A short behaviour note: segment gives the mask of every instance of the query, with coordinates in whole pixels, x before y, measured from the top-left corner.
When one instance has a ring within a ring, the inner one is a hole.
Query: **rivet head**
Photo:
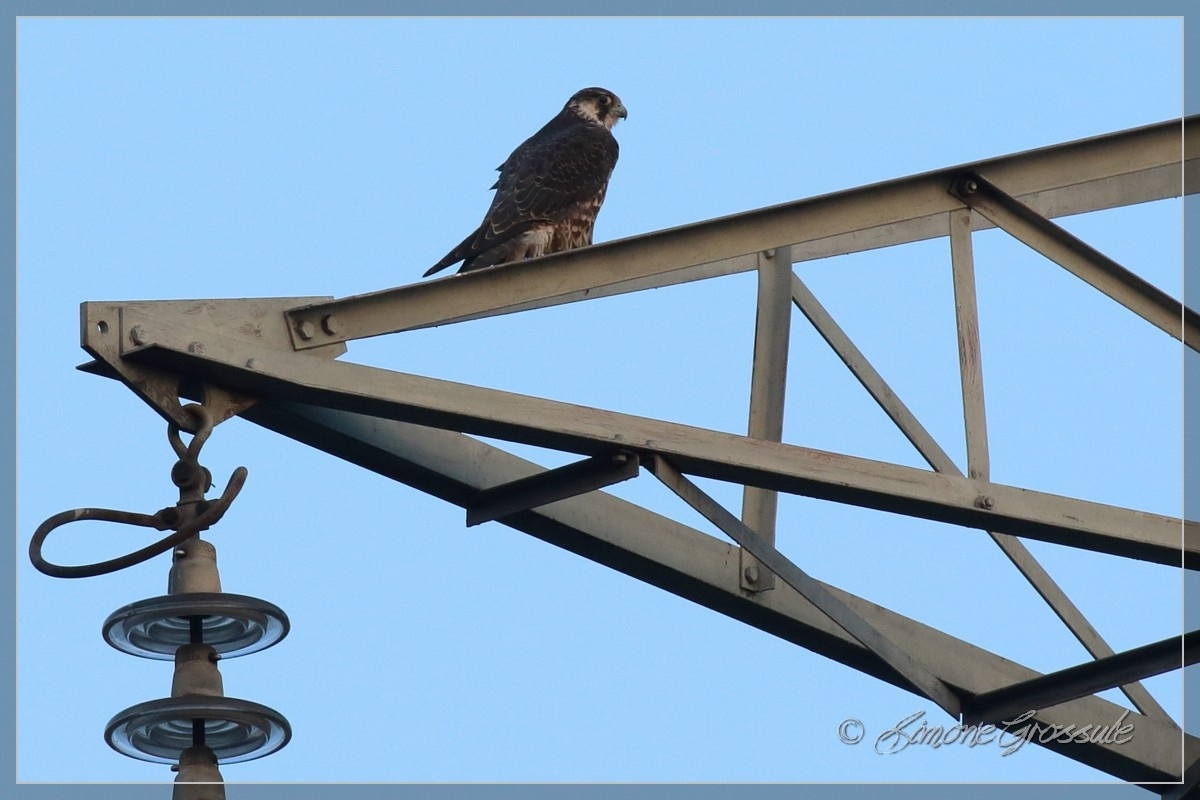
[[[134,345],[143,345],[147,342],[148,338],[145,328],[140,325],[134,325],[130,331],[130,339]]]
[[[758,583],[760,578],[760,572],[758,566],[753,564],[746,567],[743,572],[745,580],[749,583]]]
[[[975,499],[975,506],[979,508],[989,510],[994,508],[995,502],[993,498],[985,495],[981,495]]]
[[[204,355],[206,351],[205,345],[201,342],[195,341],[189,344],[188,351],[197,355]]]

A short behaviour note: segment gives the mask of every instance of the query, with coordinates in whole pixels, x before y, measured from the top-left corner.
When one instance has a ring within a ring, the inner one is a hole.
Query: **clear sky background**
[[[26,19],[19,22],[18,481],[18,778],[27,781],[167,781],[169,770],[112,753],[101,738],[106,720],[125,707],[170,694],[171,665],[116,653],[99,638],[100,622],[116,607],[165,592],[166,556],[110,577],[53,581],[30,568],[23,550],[40,520],[69,507],[98,506],[151,512],[176,501],[164,422],[119,384],[77,372],[79,301],[350,294],[410,283],[480,222],[497,165],[581,87],[599,84],[620,94],[630,115],[615,131],[623,150],[595,233],[598,242],[1176,117],[1182,112],[1182,22],[1177,19]],[[208,537],[218,546],[225,589],[274,601],[292,617],[293,633],[273,650],[221,663],[227,694],[272,706],[290,718],[295,738],[276,756],[223,769],[227,781],[1095,781],[1109,776],[1032,746],[1008,758],[987,747],[875,755],[869,739],[915,711],[949,722],[930,702],[492,522],[466,531],[462,511],[236,419],[217,428],[202,457],[220,487],[238,464],[251,471],[244,493]],[[994,480],[1173,516],[1181,512],[1181,346],[998,231],[974,237]],[[345,360],[736,432],[744,432],[756,290],[751,274],[352,344]],[[779,547],[812,575],[1044,672],[1084,661],[1087,655],[981,532],[787,496],[781,500]],[[964,464],[948,243],[940,240],[798,266],[801,275],[946,450]],[[916,466],[925,465],[799,315],[794,316],[785,438],[793,443]],[[1176,570],[1030,542],[1033,551],[1118,651],[1179,632],[1182,579]],[[1063,225],[1168,292],[1181,293],[1181,202],[1172,200],[1063,220]],[[66,529],[47,555],[72,564],[132,550],[140,535],[91,523]],[[710,531],[647,475],[613,492]],[[1179,673],[1146,684],[1178,719]],[[849,748],[835,734],[846,717],[863,720],[869,742]],[[739,508],[740,490],[706,483],[729,508]],[[572,459],[519,447],[547,466]],[[537,48],[537,58],[514,57],[514,45]]]

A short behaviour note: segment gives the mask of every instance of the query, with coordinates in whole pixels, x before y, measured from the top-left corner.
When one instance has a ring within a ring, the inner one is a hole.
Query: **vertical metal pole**
[[[787,362],[790,336],[792,260],[790,246],[758,254],[758,281],[756,325],[747,436],[777,442],[782,441]],[[742,523],[756,532],[773,545],[776,539],[777,492],[747,486],[743,493]],[[742,549],[740,553],[741,586],[745,591],[759,592],[774,588],[774,575],[762,566],[755,557]]]
[[[990,480],[990,459],[988,447],[971,231],[971,208],[950,212],[949,219],[951,252],[968,465],[968,474],[972,479]],[[1094,658],[1112,657],[1114,652],[1073,603],[1017,538],[1006,534],[989,532],[993,539]],[[1133,682],[1120,687],[1139,712],[1175,724],[1172,719],[1140,682]]]
[[[989,475],[989,458],[974,270],[971,231],[972,212],[969,207],[951,212],[949,216],[950,238],[964,421],[967,448],[968,474],[969,478],[987,480]]]

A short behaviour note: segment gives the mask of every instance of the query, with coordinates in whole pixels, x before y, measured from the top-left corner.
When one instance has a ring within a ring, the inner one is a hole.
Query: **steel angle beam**
[[[758,255],[756,317],[747,429],[750,438],[782,442],[785,404],[788,355],[790,341],[792,260],[789,246]],[[778,503],[778,492],[746,486],[743,490],[742,522],[770,542],[774,542]],[[743,587],[750,591],[765,591],[774,588],[773,573],[760,569],[753,556],[744,550],[741,554]]]
[[[629,452],[619,451],[615,453],[596,456],[514,481],[483,489],[471,498],[467,506],[466,523],[468,527],[502,518],[516,512],[545,505],[612,485],[636,477],[639,472],[639,461],[636,455]]]
[[[1194,631],[1182,636],[1173,637],[985,693],[964,702],[964,720],[969,724],[996,723],[1032,709],[1042,709],[1191,665],[1200,661],[1200,632]]]
[[[933,469],[949,475],[962,476],[961,470],[933,438],[799,277],[792,274],[792,300],[865,389]],[[1019,538],[989,530],[989,535],[1058,617],[1095,658],[1113,655],[1113,650],[1059,585],[1042,566]],[[1141,684],[1130,684],[1121,688],[1139,711],[1165,719],[1169,716]],[[952,224],[965,222],[964,217],[951,215]],[[979,397],[982,402],[982,385],[980,380]]]
[[[967,172],[951,184],[951,193],[1005,231],[1167,333],[1194,349],[1200,349],[1200,315],[1171,296],[1008,194],[977,172]]]
[[[735,547],[729,543],[600,491],[505,517],[500,523],[643,581],[909,691],[914,687],[785,583],[765,594],[742,591]],[[241,415],[263,427],[465,508],[480,489],[538,474],[540,467],[488,444],[462,434],[277,399],[264,399]],[[1036,712],[1027,723],[1045,727],[1111,723],[1125,714],[1137,734],[1123,745],[1091,741],[1063,744],[1049,737],[1029,741],[1128,782],[1178,781],[1184,766],[1200,758],[1200,741],[1170,725],[1092,695]],[[891,640],[905,642],[954,691],[972,696],[1037,677],[1033,670],[824,583],[825,589]],[[807,690],[801,682],[785,690],[801,698]]]
[[[299,305],[286,312],[294,348],[301,350],[354,339],[450,323],[752,270],[757,252],[794,244],[791,257],[798,261],[945,236],[947,215],[962,205],[945,190],[956,177],[969,171],[985,173],[1046,216],[1057,216],[1177,196],[1185,189],[1179,182],[1181,142],[1200,139],[1200,117],[1190,117],[869,185],[605,243],[564,253],[356,296]]]
[[[659,480],[811,603],[911,684],[920,693],[934,702],[953,717],[958,717],[961,709],[960,699],[945,683],[911,653],[889,639],[870,623],[834,595],[821,583],[811,577],[775,548],[772,543],[741,522],[661,457],[653,457],[647,461],[647,467]]]
[[[181,324],[124,358],[196,375],[226,387],[259,396],[271,396],[587,455],[625,449],[646,455],[661,454],[689,474],[1022,536],[1169,565],[1200,569],[1200,526],[1168,517],[907,467],[625,414],[292,353],[263,353],[247,368],[247,347],[212,334],[203,336],[203,353],[189,346],[200,333]]]

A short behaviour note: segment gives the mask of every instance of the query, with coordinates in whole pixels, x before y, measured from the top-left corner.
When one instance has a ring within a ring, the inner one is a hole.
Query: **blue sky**
[[[175,501],[161,419],[119,385],[77,372],[79,301],[348,294],[410,283],[480,221],[497,165],[581,86],[603,85],[621,95],[630,117],[615,130],[623,151],[595,235],[601,241],[1166,119],[1181,113],[1181,21],[1170,19],[470,19],[23,19],[19,25],[18,531],[70,506],[101,506],[150,512]],[[227,781],[559,780],[714,781],[1106,780],[1103,774],[1033,747],[1005,759],[992,749],[924,751],[885,757],[837,742],[837,723],[855,716],[873,733],[933,704],[496,524],[464,530],[462,511],[237,420],[219,427],[203,454],[219,485],[241,464],[251,479],[227,518],[212,531],[226,589],[275,601],[292,617],[293,633],[275,649],[221,664],[227,693],[276,707],[292,721],[294,741],[273,757],[224,769]],[[996,481],[1175,516],[1180,512],[1180,346],[997,231],[975,237],[993,470]],[[737,432],[744,430],[754,315],[754,279],[741,276],[352,344],[346,360]],[[1039,670],[1065,668],[1086,656],[982,533],[788,496],[781,501],[780,548],[815,576]],[[162,558],[116,575],[75,582],[50,580],[19,562],[18,776],[23,780],[169,781],[167,769],[114,755],[101,740],[104,723],[121,708],[169,694],[170,667],[113,652],[97,636],[102,618],[121,605],[164,592],[167,567]],[[801,274],[952,457],[963,459],[948,249],[943,240],[799,266]],[[800,317],[795,315],[785,438],[798,444],[913,465],[922,463]],[[1178,632],[1181,578],[1174,570],[1033,543],[1029,546],[1118,650]],[[1180,202],[1167,201],[1062,221],[1067,228],[1166,290],[1180,294]],[[130,537],[92,524],[65,534],[50,555],[69,562],[122,552]],[[613,492],[708,530],[646,476]],[[1181,704],[1178,674],[1147,682],[1168,710]],[[514,59],[511,42],[537,42],[538,60]],[[711,484],[712,493],[736,509],[740,492]],[[516,447],[549,466],[568,457]]]

